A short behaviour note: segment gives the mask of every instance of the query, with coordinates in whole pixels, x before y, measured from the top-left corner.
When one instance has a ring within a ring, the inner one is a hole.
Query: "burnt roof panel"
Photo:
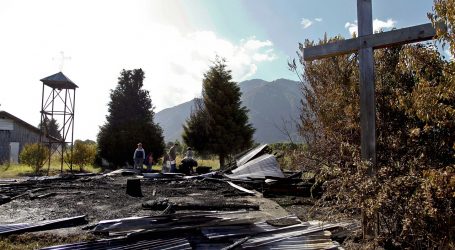
[[[260,155],[260,154],[264,152],[264,148],[265,150],[268,146],[268,144],[262,144],[257,147],[252,149],[242,156],[236,161],[237,166],[239,166],[244,165],[244,164]]]
[[[39,81],[41,81],[46,85],[52,88],[63,89],[74,89],[79,87],[66,76],[61,72],[57,73],[52,75],[44,78]]]
[[[268,176],[276,177],[280,178],[284,178],[284,175],[280,168],[279,164],[274,156],[270,154],[264,154],[244,164],[233,170],[232,169],[232,174],[226,176],[232,179],[240,179],[257,178],[264,179]]]

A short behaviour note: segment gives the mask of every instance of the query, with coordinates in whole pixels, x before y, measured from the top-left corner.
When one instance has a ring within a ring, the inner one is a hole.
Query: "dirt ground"
[[[86,214],[87,224],[55,230],[23,234],[19,236],[12,235],[0,238],[0,248],[15,249],[34,249],[46,246],[79,241],[98,237],[83,228],[88,225],[93,225],[102,220],[115,219],[136,216],[148,216],[162,214],[162,209],[151,210],[143,208],[142,204],[148,201],[164,200],[176,204],[183,202],[192,202],[217,207],[226,202],[249,205],[259,205],[259,211],[250,211],[248,215],[257,219],[258,221],[286,216],[291,212],[302,212],[299,216],[303,217],[305,211],[311,207],[311,202],[307,204],[296,202],[294,197],[274,199],[283,204],[287,202],[292,205],[282,207],[273,200],[265,198],[258,192],[253,196],[245,196],[245,193],[232,187],[225,182],[192,179],[188,180],[175,179],[157,180],[141,179],[142,197],[133,197],[126,194],[126,187],[127,179],[136,177],[128,176],[109,176],[100,175],[96,176],[64,180],[55,180],[27,182],[29,184],[0,184],[0,194],[18,195],[27,194],[0,206],[0,224],[29,223],[71,217]],[[37,198],[47,194],[52,194],[47,197]],[[247,184],[243,187],[249,188]]]

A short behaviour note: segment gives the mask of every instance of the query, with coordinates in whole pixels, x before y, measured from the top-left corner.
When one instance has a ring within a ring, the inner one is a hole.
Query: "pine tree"
[[[154,123],[154,114],[152,102],[147,90],[142,89],[143,85],[144,73],[141,68],[132,70],[123,70],[120,75],[117,87],[110,93],[111,100],[108,106],[109,113],[106,117],[106,123],[100,129],[98,136],[98,143],[99,147],[98,158],[103,158],[116,166],[122,166],[127,162],[132,162],[133,153],[137,143],[141,142],[147,154],[152,151],[154,158],[162,157],[164,149],[164,141],[161,127]]]
[[[60,126],[57,121],[53,118],[50,119],[46,118],[45,118],[43,122],[38,125],[38,126],[40,129],[45,131],[47,135],[52,136],[52,137],[60,140],[62,139],[62,135],[59,130],[60,130]]]
[[[217,57],[214,63],[204,75],[202,96],[203,98],[203,111],[192,116],[187,124],[187,128],[195,128],[207,126],[206,150],[219,156],[220,166],[224,166],[226,157],[230,154],[238,152],[251,146],[253,141],[252,138],[255,130],[250,123],[248,123],[247,109],[241,105],[241,94],[239,86],[232,79],[231,71],[227,69],[226,61]],[[192,125],[193,120],[191,118],[196,119],[205,124],[200,124],[196,126]],[[189,141],[185,141],[188,145],[197,148]]]
[[[184,131],[182,137],[185,144],[191,146],[192,148],[200,153],[205,153],[209,151],[208,144],[210,135],[209,134],[209,129],[207,121],[208,119],[208,115],[204,107],[202,99],[194,99],[195,109],[191,111],[190,117],[186,120],[186,124],[182,126]]]

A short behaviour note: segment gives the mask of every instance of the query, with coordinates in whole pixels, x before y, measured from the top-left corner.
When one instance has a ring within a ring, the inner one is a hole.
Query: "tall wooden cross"
[[[308,61],[350,53],[357,51],[359,52],[360,88],[360,115],[361,137],[361,152],[362,160],[372,163],[369,172],[372,176],[375,172],[376,156],[375,110],[375,85],[373,49],[434,39],[436,32],[431,23],[411,27],[373,34],[372,7],[371,0],[357,0],[358,33],[358,37],[318,46],[304,48],[303,53],[304,60]]]

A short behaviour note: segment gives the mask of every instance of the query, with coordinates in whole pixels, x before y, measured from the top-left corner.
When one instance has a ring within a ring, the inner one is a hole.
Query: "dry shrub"
[[[360,160],[359,96],[358,62],[356,54],[341,56],[304,63],[300,53],[300,62],[303,66],[302,82],[302,92],[305,97],[301,114],[300,129],[308,144],[307,150],[300,153],[300,161],[304,169],[317,173],[317,178],[326,190],[324,196],[319,202],[319,206],[330,206],[339,212],[356,215],[362,210],[368,215],[379,214],[380,230],[374,242],[387,248],[408,248],[412,249],[447,248],[454,246],[455,168],[455,63],[442,60],[438,52],[433,46],[420,44],[384,49],[375,51],[377,130],[377,173],[373,176],[368,175],[368,166]],[[342,38],[325,39],[320,44],[331,42]],[[297,64],[293,62],[290,67],[297,71]],[[305,45],[310,46],[315,44],[307,41]]]

